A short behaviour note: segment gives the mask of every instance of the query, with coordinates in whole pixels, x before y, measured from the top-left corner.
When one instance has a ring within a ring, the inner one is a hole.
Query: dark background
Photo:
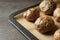
[[[20,9],[21,5],[20,7],[20,1],[22,0],[0,0],[0,40],[26,40],[26,38],[16,29],[8,22],[8,18],[10,14]]]

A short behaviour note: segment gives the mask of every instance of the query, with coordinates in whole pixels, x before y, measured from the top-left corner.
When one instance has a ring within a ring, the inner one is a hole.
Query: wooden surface
[[[20,9],[20,4],[19,6],[20,2],[17,0],[0,0],[0,40],[26,40],[26,38],[16,29],[8,22],[8,18],[10,14]]]

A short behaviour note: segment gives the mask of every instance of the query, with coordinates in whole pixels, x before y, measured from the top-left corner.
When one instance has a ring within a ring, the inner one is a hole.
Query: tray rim
[[[20,11],[15,12],[10,15],[8,20],[19,32],[24,35],[25,38],[27,38],[27,40],[40,40],[37,38],[31,33],[27,30],[20,24],[14,19],[14,15],[15,16],[20,13],[25,11],[32,7],[34,7],[40,4],[41,1],[31,6],[27,7],[23,9],[18,10]],[[28,34],[27,35],[27,33],[28,33]]]

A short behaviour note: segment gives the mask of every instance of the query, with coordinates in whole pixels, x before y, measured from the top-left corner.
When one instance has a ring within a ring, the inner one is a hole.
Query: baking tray
[[[13,26],[19,30],[19,32],[21,32],[27,39],[28,40],[38,40],[38,38],[37,38],[27,30],[20,24],[18,23],[14,17],[15,16],[20,13],[23,12],[32,7],[34,7],[38,5],[39,5],[42,0],[20,0],[20,3],[21,7],[19,11],[12,13],[9,17],[9,21]],[[24,5],[25,5],[25,6],[24,7]]]
[[[19,32],[21,32],[27,38],[27,40],[53,40],[53,35],[47,35],[45,34],[45,35],[41,33],[35,29],[35,26],[34,23],[27,21],[26,19],[23,18],[23,14],[26,10],[28,10],[29,8],[37,7],[40,3],[42,0],[36,0],[34,1],[34,0],[25,0],[25,1],[20,1],[21,3],[20,5],[22,5],[20,10],[19,11],[13,13],[9,16],[9,22],[14,25],[15,28],[17,28],[19,30]],[[55,22],[56,26],[60,27],[60,23],[57,23],[55,20],[54,21]],[[52,31],[53,34],[55,32],[55,30]],[[28,6],[25,6],[25,5],[28,5]],[[51,16],[54,19],[53,17]],[[22,4],[24,4],[22,5]],[[24,5],[24,7],[23,6]]]

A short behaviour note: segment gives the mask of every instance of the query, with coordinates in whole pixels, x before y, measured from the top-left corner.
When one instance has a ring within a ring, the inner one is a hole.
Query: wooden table
[[[0,0],[0,40],[26,40],[26,38],[16,29],[8,22],[8,18],[10,14],[20,9],[20,5],[19,7],[20,2],[16,0]]]

